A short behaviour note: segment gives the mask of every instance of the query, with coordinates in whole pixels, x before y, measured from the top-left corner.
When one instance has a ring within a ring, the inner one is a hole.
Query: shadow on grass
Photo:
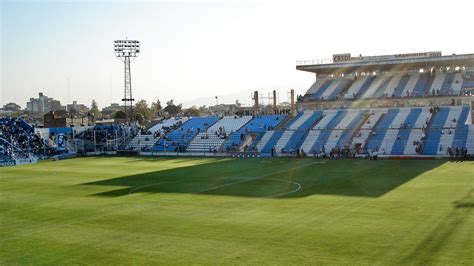
[[[472,190],[461,200],[453,202],[454,208],[458,209],[463,208],[470,209],[474,208],[474,190]]]
[[[205,194],[250,197],[264,197],[295,198],[304,197],[316,194],[367,197],[379,197],[418,176],[439,166],[445,162],[441,160],[423,161],[389,161],[385,160],[375,161],[354,160],[326,161],[306,159],[301,160],[295,159],[223,159],[192,166],[174,166],[176,168],[120,177],[82,184],[96,186],[115,186],[121,188],[100,193],[93,195],[98,196],[115,197],[127,195],[131,193],[183,193],[192,194],[196,193]],[[160,159],[161,163],[167,159]],[[131,160],[130,167],[134,167]]]
[[[400,264],[409,264],[414,261],[419,261],[421,265],[432,264],[439,254],[450,242],[449,240],[463,232],[469,224],[469,220],[472,216],[472,210],[474,207],[474,191],[471,189],[463,199],[453,202],[453,210],[440,220],[435,228],[428,233],[427,237],[416,246],[409,255],[402,260]],[[466,248],[470,244],[466,243]]]

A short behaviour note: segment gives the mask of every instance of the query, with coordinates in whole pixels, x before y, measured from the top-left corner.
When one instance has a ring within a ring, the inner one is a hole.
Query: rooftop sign
[[[350,53],[340,54],[334,54],[333,57],[333,63],[345,62],[362,61],[375,61],[386,60],[405,59],[422,58],[441,57],[442,53],[438,51],[433,52],[410,53],[402,54],[385,55],[379,56],[363,56],[361,55],[357,57],[352,57]]]

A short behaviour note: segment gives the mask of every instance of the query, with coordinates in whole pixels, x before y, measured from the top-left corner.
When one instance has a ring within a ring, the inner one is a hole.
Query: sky
[[[315,81],[314,74],[295,70],[296,60],[326,59],[337,53],[351,53],[357,55],[377,55],[432,51],[441,51],[445,54],[474,53],[472,27],[473,1],[397,1],[339,1],[166,1],[0,1],[0,105],[15,101],[25,109],[27,100],[40,92],[60,100],[63,105],[74,100],[89,105],[94,98],[102,108],[112,102],[119,103],[123,96],[124,64],[113,55],[113,40],[126,38],[140,40],[141,46],[140,56],[131,63],[133,97],[151,102],[158,99],[163,103],[171,99],[186,106],[215,105],[217,95],[220,103],[232,103],[236,101],[251,105],[251,93],[256,90],[266,97],[273,89],[277,90],[279,102],[287,101],[290,89],[302,95]]]

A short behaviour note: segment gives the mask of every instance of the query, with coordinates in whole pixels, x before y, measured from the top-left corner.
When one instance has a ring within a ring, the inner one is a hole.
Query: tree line
[[[184,109],[181,104],[176,104],[173,99],[168,100],[164,108],[159,100],[158,100],[149,104],[146,100],[142,99],[137,102],[133,107],[133,115],[129,111],[125,112],[122,105],[121,110],[116,110],[114,116],[109,118],[122,119],[128,119],[132,118],[142,124],[145,124],[149,121],[156,117],[169,116],[175,116],[179,115],[186,116],[199,117],[204,115],[208,113],[208,110],[206,106],[197,107],[193,106],[189,108]],[[103,117],[103,115],[98,106],[95,100],[93,100],[91,106],[90,114],[93,114],[96,119]]]

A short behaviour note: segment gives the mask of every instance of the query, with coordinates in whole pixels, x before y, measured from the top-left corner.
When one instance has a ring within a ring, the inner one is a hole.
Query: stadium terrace
[[[156,264],[283,265],[302,264],[343,265],[348,264],[419,265],[473,265],[473,165],[474,151],[473,99],[474,71],[470,55],[444,57],[431,52],[406,55],[355,57],[347,54],[335,56],[331,64],[298,65],[297,69],[316,73],[316,79],[303,96],[291,97],[291,106],[259,105],[258,92],[254,92],[255,105],[250,109],[238,109],[225,115],[194,117],[164,115],[147,127],[124,116],[94,123],[93,117],[75,127],[38,127],[26,121],[31,118],[0,117],[0,167],[0,231],[0,265],[33,264]],[[66,118],[48,112],[51,122],[65,122]],[[126,107],[132,107],[133,98],[128,98]]]
[[[474,54],[442,56],[441,52],[423,52],[418,53],[371,56],[353,56],[349,54],[335,54],[331,60],[314,60],[297,62],[296,70],[314,73],[316,79],[303,96],[298,97],[289,114],[275,109],[272,114],[263,112],[258,105],[258,98],[250,115],[237,114],[225,116],[193,117],[178,116],[161,119],[148,128],[139,128],[136,123],[124,123],[107,126],[94,126],[71,128],[35,128],[19,118],[0,118],[0,140],[2,144],[0,151],[4,165],[11,165],[12,160],[33,157],[37,159],[82,154],[94,154],[124,152],[146,155],[174,155],[263,157],[269,156],[359,157],[381,157],[432,158],[447,157],[470,158],[474,153],[473,99],[474,85]]]

